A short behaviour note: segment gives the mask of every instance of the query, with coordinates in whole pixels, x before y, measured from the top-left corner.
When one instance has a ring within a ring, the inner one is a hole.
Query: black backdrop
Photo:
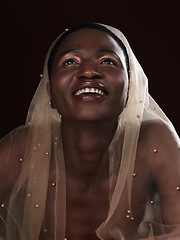
[[[33,96],[39,82],[45,56],[48,48],[51,43],[64,29],[81,22],[92,21],[108,24],[120,29],[126,36],[136,56],[143,68],[149,80],[149,89],[151,94],[161,107],[173,123],[179,135],[180,133],[180,118],[179,107],[180,101],[179,97],[180,65],[180,41],[179,28],[180,22],[178,0],[165,1],[161,0],[151,1],[140,1],[136,0],[122,1],[89,1],[79,2],[75,1],[39,0],[24,1],[20,0],[15,2],[6,2],[6,6],[0,8],[3,16],[1,21],[3,25],[1,29],[1,53],[0,106],[0,138],[14,128],[20,125],[24,124],[29,104]]]

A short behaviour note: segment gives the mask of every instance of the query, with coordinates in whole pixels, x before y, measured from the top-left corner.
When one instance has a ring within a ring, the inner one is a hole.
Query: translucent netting
[[[58,240],[64,240],[65,236],[66,212],[66,178],[65,165],[63,155],[60,129],[61,119],[56,110],[51,108],[50,101],[50,95],[47,90],[49,86],[49,82],[47,66],[49,55],[58,37],[49,49],[45,62],[43,74],[41,81],[29,108],[26,125],[11,133],[13,138],[17,131],[25,132],[26,142],[26,146],[23,158],[22,168],[20,176],[14,186],[10,196],[9,205],[7,209],[7,219],[5,225],[7,230],[5,239],[10,240],[20,240],[24,239],[31,240],[38,240],[44,221],[44,217],[48,187],[50,164],[52,160],[56,168],[56,189],[54,211],[55,227],[54,231],[55,235],[54,240],[56,240],[57,224],[61,234]],[[160,119],[168,125],[172,132],[176,133],[171,123],[156,103],[150,96],[148,92],[148,81],[142,69],[132,51],[126,39],[120,31],[109,26],[105,26],[117,36],[124,44],[128,53],[130,65],[130,75],[129,98],[125,109],[119,117],[119,124],[115,135],[109,147],[109,153],[110,199],[110,208],[107,218],[98,229],[97,233],[100,239],[124,239],[121,230],[117,227],[118,222],[117,218],[123,192],[127,190],[127,199],[130,210],[131,208],[131,197],[134,167],[138,141],[142,121],[147,121],[155,119]],[[14,153],[9,146],[8,158],[12,157]],[[153,228],[150,228],[149,235],[149,240],[153,235]],[[152,225],[162,226],[149,221],[148,224]],[[61,213],[59,217],[57,211]]]

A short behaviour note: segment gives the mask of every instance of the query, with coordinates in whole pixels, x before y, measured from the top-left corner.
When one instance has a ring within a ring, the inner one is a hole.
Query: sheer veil
[[[61,229],[61,235],[57,240],[64,240],[65,236],[66,212],[66,177],[65,166],[62,149],[61,134],[61,118],[57,111],[51,107],[49,89],[49,79],[47,66],[50,53],[57,40],[62,36],[60,35],[53,43],[48,51],[44,66],[43,75],[35,94],[30,105],[25,126],[20,127],[17,131],[26,131],[26,146],[22,164],[22,168],[21,173],[12,190],[8,201],[6,227],[6,239],[9,240],[38,240],[41,231],[43,231],[44,217],[49,179],[50,164],[52,160],[56,168],[56,188],[54,209],[55,227],[54,231],[55,235],[54,240],[56,239],[57,227]],[[123,34],[118,30],[107,25],[103,25],[117,36],[124,44],[128,53],[130,69],[130,75],[129,98],[126,106],[119,118],[119,124],[115,135],[109,147],[109,154],[110,200],[110,206],[107,218],[101,225],[96,232],[100,239],[124,239],[120,230],[116,226],[116,217],[123,190],[127,188],[129,209],[131,209],[131,197],[134,167],[139,134],[142,122],[155,119],[159,119],[169,126],[169,127],[179,141],[173,126],[164,113],[148,93],[148,80]],[[8,157],[13,156],[13,152],[8,152]],[[61,216],[57,216],[57,212],[61,212]],[[150,230],[149,237],[153,234]],[[12,138],[14,133],[12,132]]]

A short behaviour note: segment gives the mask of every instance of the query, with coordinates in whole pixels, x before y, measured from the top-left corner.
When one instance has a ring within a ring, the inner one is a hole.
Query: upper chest
[[[62,192],[64,192],[66,200],[63,211],[66,212],[66,236],[70,239],[78,240],[85,239],[97,239],[95,231],[106,218],[109,210],[109,178],[105,181],[97,181],[89,185],[82,181],[67,176],[66,181],[66,186],[62,186],[66,190]],[[151,182],[150,175],[150,171],[146,163],[146,154],[142,154],[140,149],[137,153],[135,166],[133,179],[132,202],[134,209],[138,209],[136,218],[141,219],[143,215],[146,203],[150,198],[151,192],[151,188],[149,183]],[[55,219],[57,216],[61,216],[61,212],[62,208],[59,208],[58,205],[61,204],[56,195],[57,193],[57,185],[60,185],[57,182],[54,165],[52,164],[50,171],[49,182],[47,196],[45,215],[45,224],[44,229],[48,231],[48,235],[53,237],[55,226]],[[120,227],[124,228],[131,223],[127,221],[126,217],[128,208],[127,201],[127,196],[126,191],[121,198],[122,214],[120,214],[119,221],[122,226]]]
[[[109,208],[109,186],[108,182],[101,184],[95,183],[90,186],[86,186],[86,184],[80,184],[77,187],[78,183],[73,184],[71,180],[67,180],[67,184],[66,215],[66,232],[67,236],[69,236],[73,239],[87,239],[85,238],[92,239],[96,239],[95,231],[106,218]]]
[[[68,239],[81,240],[88,238],[93,240],[97,239],[95,231],[104,220],[106,219],[109,207],[109,186],[108,182],[99,184],[95,183],[90,186],[85,186],[85,184],[81,184],[80,182],[70,178],[67,178],[66,185],[66,204],[63,209],[58,206],[60,203],[57,198],[55,202],[56,196],[56,190],[57,184],[54,180],[54,176],[53,171],[50,175],[47,197],[45,215],[45,223],[44,229],[47,232],[43,234],[53,238],[54,234],[55,226],[55,217],[61,221],[62,210],[66,212],[66,223],[65,221],[66,229],[66,236]],[[57,232],[61,231],[57,228]],[[57,225],[60,229],[60,223],[59,226]],[[45,237],[41,239],[46,239]]]

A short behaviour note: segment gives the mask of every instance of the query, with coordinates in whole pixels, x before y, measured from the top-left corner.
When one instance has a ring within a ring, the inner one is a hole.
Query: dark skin
[[[117,127],[119,115],[125,107],[128,91],[128,74],[126,68],[125,58],[123,52],[116,42],[106,33],[93,29],[81,29],[69,35],[64,41],[58,50],[55,56],[51,79],[51,91],[53,106],[62,115],[62,137],[67,176],[67,198],[66,237],[71,240],[94,240],[99,239],[94,232],[106,218],[109,210],[109,168],[108,147],[113,138]],[[158,192],[161,202],[161,212],[163,223],[168,224],[180,224],[180,192],[175,189],[180,183],[178,166],[180,167],[179,161],[180,157],[179,149],[175,138],[164,124],[158,121],[144,123],[141,128],[136,158],[135,168],[136,176],[133,181],[132,200],[133,220],[126,218],[128,206],[126,193],[123,193],[121,205],[125,213],[120,215],[118,228],[120,228],[126,239],[137,239],[137,229],[139,224],[143,219],[144,213],[146,208],[154,198],[155,193]],[[11,159],[8,163],[3,163],[3,155],[7,152],[9,137],[0,148],[1,156],[0,180],[7,179],[6,184],[0,184],[0,195],[2,201],[12,187],[20,172],[20,164]],[[55,190],[50,186],[48,192],[46,211],[45,216],[47,233],[41,235],[40,240],[53,239],[54,220],[53,203]],[[20,142],[18,146],[13,145],[17,149],[17,159],[23,155],[25,133],[21,133],[16,136],[16,143]],[[88,89],[101,90],[102,93],[81,94],[80,89]],[[54,166],[52,162],[50,174],[50,182],[54,181]],[[167,235],[156,239],[169,239]],[[173,231],[169,236],[176,236]],[[154,149],[158,150],[155,154]]]
[[[114,40],[106,34],[100,31],[94,30],[81,30],[72,34],[64,42],[57,52],[51,78],[51,89],[54,105],[62,116],[62,131],[64,151],[67,173],[67,219],[66,236],[70,239],[98,239],[95,235],[94,231],[106,217],[109,208],[108,199],[109,184],[108,181],[108,146],[113,137],[116,129],[119,112],[123,110],[127,96],[128,80],[124,55],[122,51]],[[107,93],[102,96],[98,94],[84,94],[77,96],[73,93],[83,88],[97,88]],[[64,52],[74,49],[72,51],[59,58]],[[78,204],[78,207],[74,208],[74,202]],[[116,106],[112,112],[112,105]],[[92,37],[95,31],[96,36]],[[65,60],[66,65],[63,65]],[[108,113],[111,112],[111,117]],[[70,146],[71,151],[68,150]],[[98,37],[100,41],[97,41]],[[72,36],[73,42],[71,40]]]

